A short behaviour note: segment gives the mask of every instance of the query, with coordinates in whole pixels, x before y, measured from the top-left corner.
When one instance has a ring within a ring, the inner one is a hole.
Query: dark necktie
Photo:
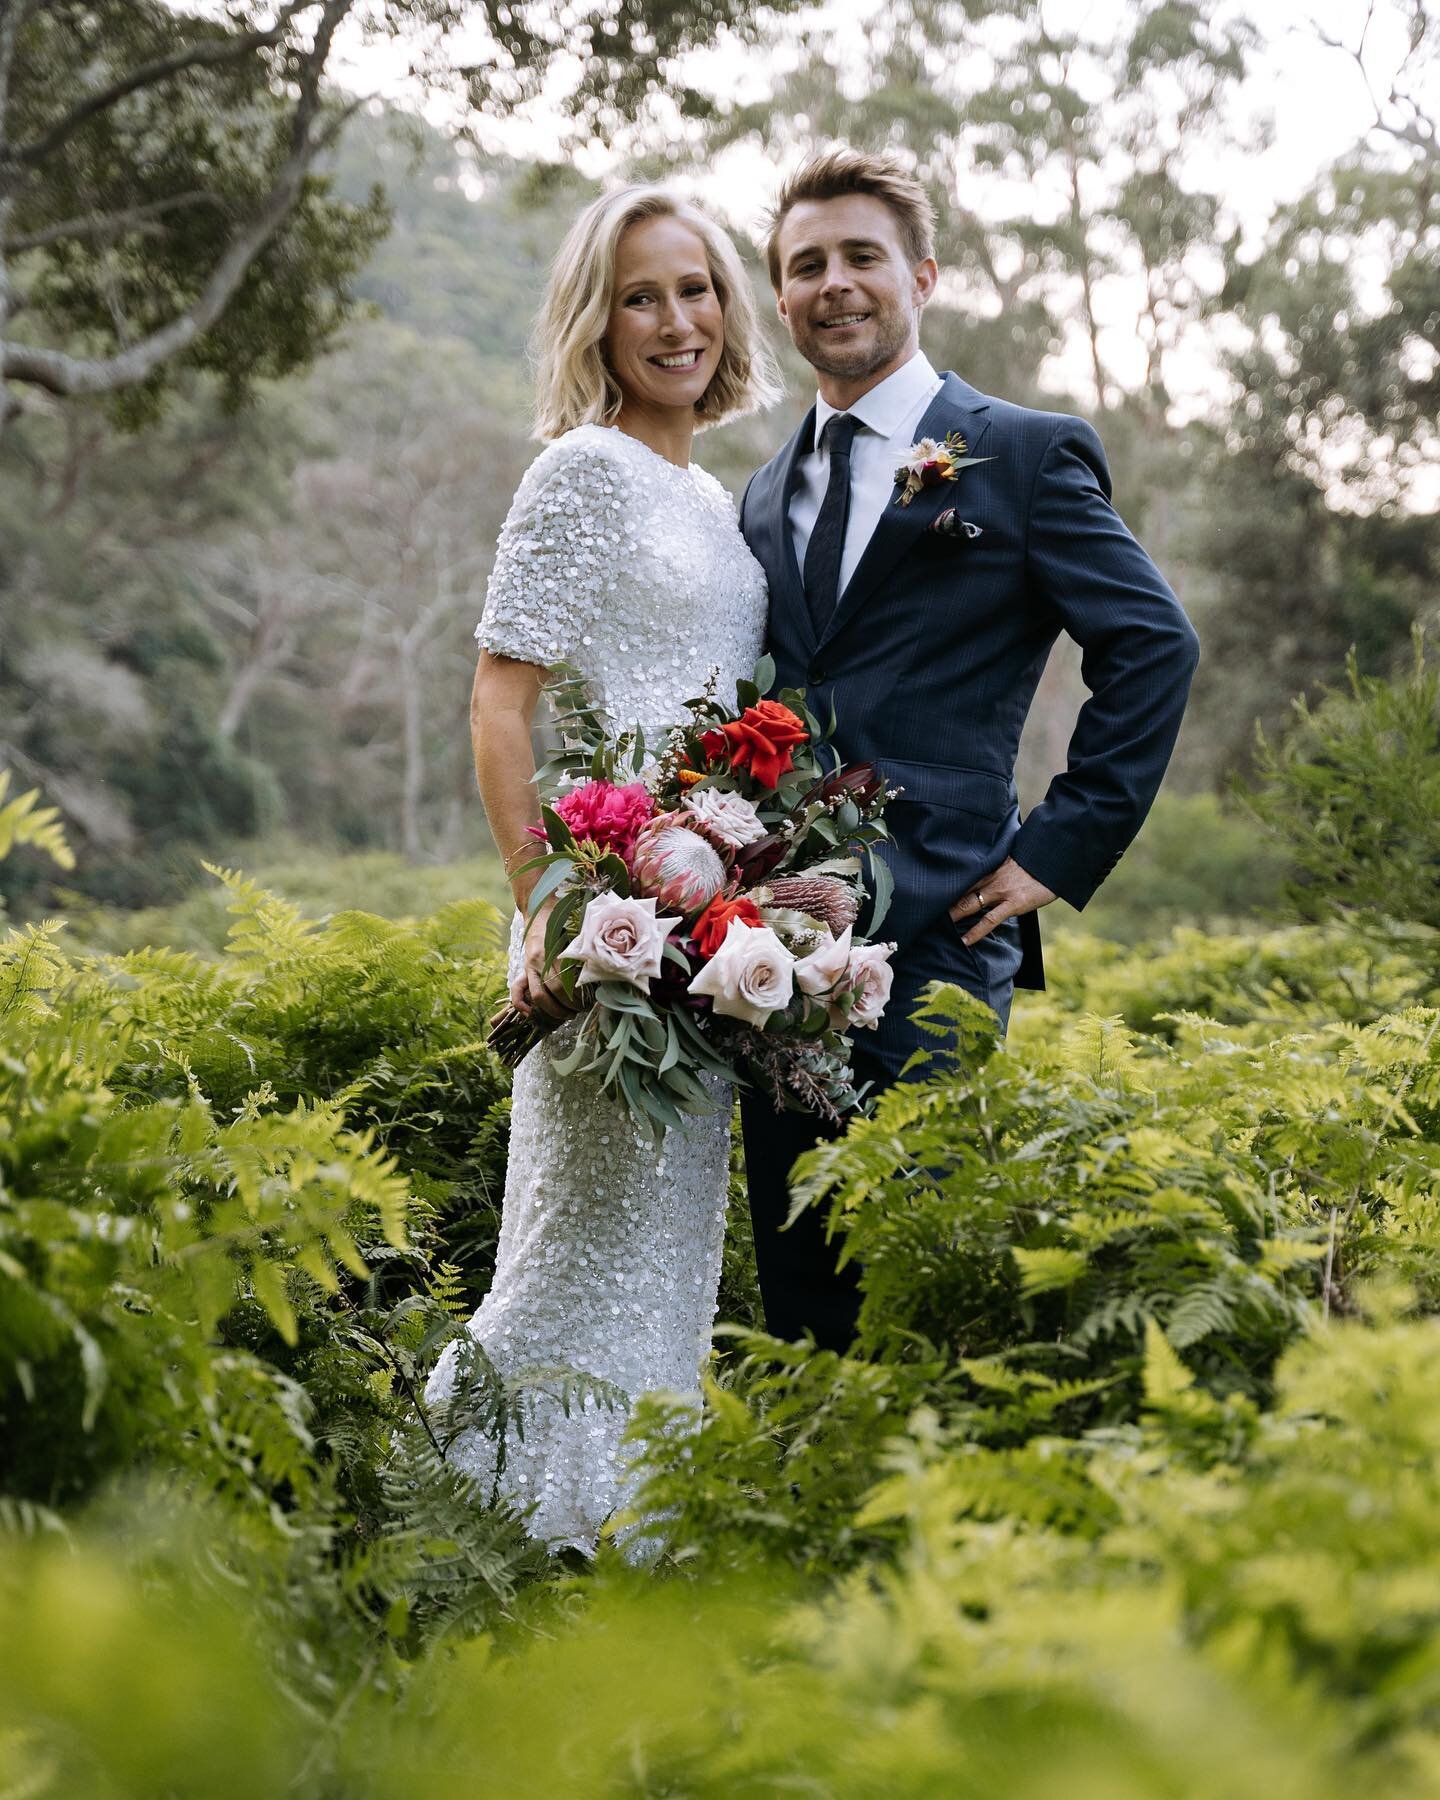
[[[852,441],[861,421],[849,414],[837,414],[828,421],[824,433],[829,459],[828,485],[806,549],[803,577],[807,606],[817,635],[822,634],[836,606],[849,506]]]

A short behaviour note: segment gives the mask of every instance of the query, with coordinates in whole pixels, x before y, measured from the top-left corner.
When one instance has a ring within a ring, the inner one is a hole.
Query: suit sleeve
[[[759,471],[754,471],[750,476],[743,491],[738,511],[738,521],[741,534],[745,535],[746,506]]]
[[[1086,904],[1136,835],[1160,786],[1177,737],[1199,651],[1198,639],[1169,585],[1110,505],[1110,476],[1099,437],[1085,421],[1065,418],[1053,433],[1038,468],[1030,510],[1026,573],[1032,595],[1052,608],[1082,651],[1082,676],[1089,693],[1070,740],[1066,770],[1054,778],[1042,803],[1027,816],[1010,850],[1022,868],[1078,909]]]

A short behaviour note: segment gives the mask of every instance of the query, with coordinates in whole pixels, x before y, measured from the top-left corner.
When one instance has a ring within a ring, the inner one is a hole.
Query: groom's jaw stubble
[[[853,383],[878,374],[901,361],[915,334],[914,316],[906,310],[889,305],[875,306],[872,301],[869,332],[863,326],[854,330],[855,343],[845,342],[852,332],[832,338],[820,324],[791,315],[792,336],[798,351],[815,370]]]

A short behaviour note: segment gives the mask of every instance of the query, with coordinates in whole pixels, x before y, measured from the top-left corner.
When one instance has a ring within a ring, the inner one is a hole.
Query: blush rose
[[[710,997],[715,1012],[761,1027],[771,1015],[787,1006],[793,994],[794,957],[770,927],[748,925],[738,918],[731,920],[720,948],[689,985],[689,993]]]
[[[665,944],[671,931],[683,923],[682,918],[657,916],[657,900],[625,898],[613,893],[600,893],[587,902],[579,933],[559,956],[579,962],[578,982],[619,981],[648,991],[649,982],[660,975]]]
[[[896,947],[893,943],[864,944],[852,951],[847,981],[853,995],[847,1006],[849,1023],[854,1026],[873,1029],[878,1025],[890,998],[893,985],[893,971],[889,960]]]

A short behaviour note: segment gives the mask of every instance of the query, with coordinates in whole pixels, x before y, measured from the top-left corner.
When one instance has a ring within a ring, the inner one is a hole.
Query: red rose
[[[747,707],[739,720],[724,725],[719,732],[708,732],[702,742],[708,756],[713,754],[708,741],[722,734],[729,747],[729,766],[736,769],[748,768],[756,781],[765,788],[775,788],[781,776],[792,768],[792,749],[808,740],[808,733],[802,721],[788,708],[776,701],[762,700],[756,705]]]
[[[759,927],[764,923],[755,903],[743,895],[727,898],[722,895],[712,900],[696,920],[691,936],[696,949],[705,960],[713,957],[723,943],[730,921],[737,918],[748,926]]]

